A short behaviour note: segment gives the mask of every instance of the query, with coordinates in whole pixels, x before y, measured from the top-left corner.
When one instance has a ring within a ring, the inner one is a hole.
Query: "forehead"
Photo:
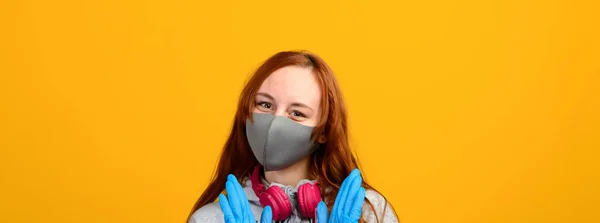
[[[259,92],[267,93],[273,96],[278,101],[286,103],[293,103],[297,102],[306,104],[310,106],[319,106],[321,91],[312,68],[301,67],[297,66],[286,66],[275,71],[264,81],[259,89]]]

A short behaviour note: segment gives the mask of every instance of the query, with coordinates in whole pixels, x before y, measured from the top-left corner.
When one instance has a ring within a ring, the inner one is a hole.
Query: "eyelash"
[[[258,102],[257,105],[260,106],[261,106],[267,109],[271,109],[272,108],[272,104],[268,102],[260,101],[262,102]],[[269,106],[268,108],[264,106],[264,104],[268,104]]]
[[[303,113],[296,111],[292,111],[294,114],[294,112],[300,114],[297,116],[301,117],[306,118],[306,114],[305,116]]]

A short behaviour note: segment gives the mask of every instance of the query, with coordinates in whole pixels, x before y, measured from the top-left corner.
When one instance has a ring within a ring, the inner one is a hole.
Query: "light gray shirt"
[[[375,213],[376,211],[380,223],[391,223],[398,222],[398,220],[394,213],[390,204],[380,194],[373,190],[367,189],[366,191],[365,198],[371,202],[375,208],[375,212],[372,209],[365,201],[365,203],[362,208],[362,216],[368,223],[377,222],[376,220]],[[224,216],[219,204],[219,202],[213,202],[202,207],[194,212],[188,223],[224,223]],[[296,187],[295,187],[278,184],[276,185],[281,187],[289,197],[292,204],[292,216],[281,222],[286,223],[310,223],[314,222],[313,219],[303,218],[299,213],[297,206],[297,190],[299,186],[308,181],[309,180],[301,180]],[[260,221],[260,218],[263,208],[259,202],[259,199],[253,190],[252,185],[250,180],[246,178],[244,181],[243,189],[249,201],[251,209],[256,221]],[[261,179],[264,185],[268,185],[264,179]]]

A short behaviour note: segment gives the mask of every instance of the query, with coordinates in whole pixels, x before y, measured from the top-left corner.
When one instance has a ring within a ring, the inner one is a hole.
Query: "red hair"
[[[274,55],[264,62],[255,72],[245,86],[240,95],[232,130],[225,144],[218,164],[210,183],[193,207],[187,219],[192,216],[193,212],[205,205],[215,201],[219,194],[223,192],[228,174],[233,174],[240,180],[249,175],[253,168],[258,162],[251,150],[246,137],[245,125],[247,117],[252,119],[252,112],[255,107],[255,98],[259,88],[265,79],[276,70],[288,66],[296,66],[312,68],[322,93],[320,105],[322,109],[320,121],[312,132],[312,138],[323,137],[324,141],[318,140],[322,144],[316,151],[311,154],[311,163],[309,172],[313,177],[317,177],[321,186],[321,192],[331,211],[335,198],[344,179],[355,168],[359,167],[357,161],[350,148],[348,137],[346,107],[343,100],[339,86],[330,67],[319,57],[307,51],[284,51]],[[368,183],[363,181],[363,188],[375,190]],[[376,216],[378,216],[372,204],[366,200],[373,210]],[[331,188],[330,192],[325,194],[325,188]],[[361,218],[361,222],[365,220]]]

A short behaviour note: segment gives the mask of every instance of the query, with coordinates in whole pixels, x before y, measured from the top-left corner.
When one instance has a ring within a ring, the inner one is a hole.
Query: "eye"
[[[299,117],[306,118],[306,117],[307,116],[302,113],[297,111],[293,111],[292,110],[291,115],[295,117]]]
[[[257,105],[259,109],[264,111],[268,111],[272,108],[272,104],[268,102],[257,102]]]

